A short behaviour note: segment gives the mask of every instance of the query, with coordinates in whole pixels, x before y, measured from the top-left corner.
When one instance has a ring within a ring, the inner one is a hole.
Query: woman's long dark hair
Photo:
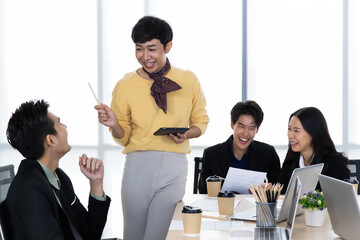
[[[348,161],[347,157],[342,153],[337,152],[334,144],[330,136],[325,118],[320,110],[314,107],[307,107],[299,109],[290,115],[289,122],[292,117],[297,117],[300,121],[303,127],[306,131],[312,138],[312,144],[314,151],[314,158],[312,163],[318,163],[323,162],[323,156],[340,155],[347,163]],[[289,158],[298,158],[300,153],[293,152],[289,143],[288,151],[285,160]]]

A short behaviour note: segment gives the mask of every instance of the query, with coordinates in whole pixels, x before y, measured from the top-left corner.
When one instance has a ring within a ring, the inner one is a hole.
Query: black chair
[[[12,181],[14,177],[14,165],[10,164],[11,165],[1,166],[0,169],[0,202],[4,201],[6,197],[8,190]]]
[[[199,179],[202,167],[202,158],[200,157],[195,157],[194,160],[195,165],[194,166],[194,181],[193,190],[193,194],[197,194],[198,193],[198,189]]]
[[[1,201],[0,204],[0,240],[4,240],[8,239],[7,236],[7,226],[4,224],[6,224],[5,207],[5,201]]]
[[[359,181],[360,183],[360,159],[351,159],[353,160],[349,160],[348,165],[349,170],[350,168],[350,177],[351,179],[355,179]],[[358,188],[358,195],[360,192],[360,188]]]
[[[7,228],[6,224],[5,205],[5,201],[9,187],[14,177],[14,165],[10,164],[11,165],[1,166],[0,169],[0,240],[4,240],[7,239]]]

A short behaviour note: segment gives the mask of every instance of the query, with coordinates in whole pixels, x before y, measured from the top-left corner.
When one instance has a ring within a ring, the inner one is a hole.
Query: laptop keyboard
[[[255,240],[270,240],[274,239],[278,240],[287,239],[285,233],[284,228],[277,228],[279,227],[271,228],[263,228],[257,227],[259,228],[255,228],[255,232],[254,237]]]

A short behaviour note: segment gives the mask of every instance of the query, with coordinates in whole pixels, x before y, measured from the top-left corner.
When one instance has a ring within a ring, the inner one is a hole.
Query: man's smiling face
[[[231,126],[233,130],[233,136],[234,140],[233,144],[234,150],[235,152],[235,148],[242,151],[246,152],[249,146],[256,134],[258,130],[257,125],[256,127],[254,116],[244,114],[239,116],[239,117],[235,123],[231,123]]]

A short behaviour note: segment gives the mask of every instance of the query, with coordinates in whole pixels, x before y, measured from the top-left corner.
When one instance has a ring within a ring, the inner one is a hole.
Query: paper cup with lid
[[[216,197],[218,193],[219,193],[221,188],[221,184],[222,178],[216,175],[212,176],[210,176],[206,179],[206,183],[207,187],[208,197]]]
[[[235,195],[235,194],[236,193],[224,191],[226,192],[219,192],[217,195],[218,200],[219,214],[222,215],[232,215],[234,211]]]
[[[200,233],[201,225],[202,210],[200,208],[189,206],[184,206],[182,212],[182,217],[184,230],[184,234],[198,234]]]

